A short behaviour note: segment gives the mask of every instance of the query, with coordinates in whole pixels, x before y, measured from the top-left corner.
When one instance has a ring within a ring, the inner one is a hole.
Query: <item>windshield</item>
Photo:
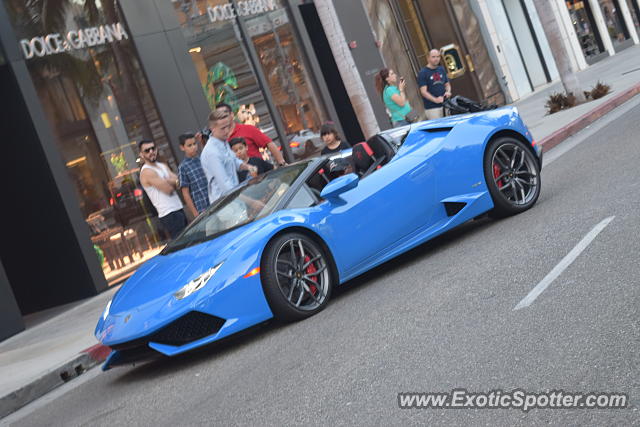
[[[305,162],[278,169],[249,181],[246,185],[239,187],[230,193],[220,198],[191,224],[178,238],[167,245],[161,254],[165,255],[196,244],[212,239],[238,227],[266,216],[272,212],[278,203],[298,177],[306,168],[309,162]]]

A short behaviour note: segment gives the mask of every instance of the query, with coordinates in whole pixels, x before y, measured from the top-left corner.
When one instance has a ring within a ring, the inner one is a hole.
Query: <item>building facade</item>
[[[514,101],[528,95],[546,84],[559,78],[550,47],[543,30],[533,0],[468,0],[481,24],[482,32],[497,72],[502,75],[501,79],[507,99]],[[564,46],[574,71],[582,70],[599,61],[638,43],[640,9],[638,0],[551,0],[549,4],[559,25]]]
[[[301,138],[315,138],[322,123],[333,120],[348,141],[356,143],[365,139],[340,74],[313,0],[64,0],[60,2],[4,0],[0,2],[0,83],[3,96],[0,102],[6,161],[0,173],[8,185],[5,209],[0,210],[5,230],[0,241],[0,340],[23,329],[23,315],[97,294],[132,274],[139,265],[159,252],[166,241],[154,209],[139,184],[138,140],[154,139],[164,160],[175,170],[182,158],[178,145],[179,134],[201,130],[212,107],[221,102],[230,103],[240,121],[258,126],[282,147],[286,160],[294,161],[308,154],[298,148]],[[410,103],[419,114],[423,107],[415,77],[425,64],[429,49],[440,49],[455,94],[501,105],[522,97],[559,77],[532,0],[333,0],[345,37],[345,49],[349,49],[381,130],[392,126],[380,96],[375,90],[374,77],[382,68],[392,68],[406,78]],[[638,0],[552,1],[576,70],[638,42]]]
[[[1,339],[23,329],[22,315],[94,295],[127,277],[142,263],[158,253],[166,241],[155,212],[140,185],[137,141],[153,138],[164,160],[174,169],[181,160],[178,135],[201,130],[212,107],[221,101],[232,105],[240,121],[255,124],[277,142],[290,162],[300,157],[293,152],[302,137],[316,137],[323,122],[332,121],[355,138],[363,138],[343,87],[331,75],[333,69],[323,52],[312,4],[299,0],[112,0],[108,1],[82,0],[55,2],[34,1],[4,0],[0,3],[0,66],[2,90],[2,128],[9,165],[0,172],[10,186],[6,198],[12,208],[1,210],[6,229],[0,242]],[[321,67],[316,50],[325,61]]]
[[[20,316],[93,295],[126,278],[142,263],[158,253],[166,241],[154,209],[139,184],[138,140],[154,139],[164,160],[175,170],[181,158],[177,137],[186,131],[201,131],[213,106],[222,101],[231,105],[242,122],[255,124],[282,146],[286,158],[293,162],[300,135],[316,137],[321,123],[333,120],[349,142],[360,142],[364,137],[312,0],[69,0],[60,2],[1,0],[0,5],[0,69],[3,74],[3,127],[10,164],[1,171],[7,183],[21,177],[7,197],[16,208],[2,210],[3,223],[11,225],[0,243],[0,290],[3,302],[1,338],[23,328]],[[333,1],[350,50],[381,129],[392,126],[374,83],[374,75],[382,68],[391,67],[407,78],[413,109],[421,111],[421,101],[415,79],[431,48],[442,50],[455,93],[500,104],[507,100],[480,30],[481,25],[467,0]]]
[[[343,25],[345,32],[355,39],[359,34],[366,31],[371,33],[372,41],[364,45],[371,52],[370,46],[375,46],[375,52],[380,58],[379,68],[391,68],[406,78],[409,101],[416,111],[422,112],[422,101],[416,79],[419,72],[426,65],[429,51],[435,48],[441,52],[443,62],[452,86],[453,93],[477,100],[503,105],[506,101],[505,94],[481,32],[481,24],[467,0],[363,0],[359,2],[335,2],[336,8],[358,8],[352,3],[361,3],[368,18],[369,28],[364,29],[360,26]],[[367,83],[371,82],[376,69],[360,66],[362,79]],[[373,93],[372,98],[374,105],[382,105],[379,95]],[[382,123],[389,123],[389,119],[379,119],[383,128]]]

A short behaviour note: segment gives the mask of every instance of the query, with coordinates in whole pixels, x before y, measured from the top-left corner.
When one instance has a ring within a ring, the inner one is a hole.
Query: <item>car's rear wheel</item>
[[[525,145],[519,140],[508,137],[501,137],[490,142],[484,157],[484,173],[487,184],[494,203],[494,210],[490,213],[494,216],[500,217],[512,215],[525,211],[534,205],[539,197],[541,185],[539,162]]]
[[[304,234],[291,232],[281,235],[270,243],[266,249],[262,260],[261,275],[263,289],[272,310],[276,317],[286,321],[300,320],[313,315],[322,310],[327,304],[331,294],[332,284],[331,264],[323,248],[312,239]]]

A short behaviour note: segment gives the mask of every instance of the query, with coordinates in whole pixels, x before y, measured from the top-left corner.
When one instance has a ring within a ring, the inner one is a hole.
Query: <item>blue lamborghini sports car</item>
[[[531,207],[540,195],[542,150],[534,141],[515,108],[507,107],[491,111],[450,117],[383,132],[343,153],[300,162],[273,171],[245,183],[218,200],[157,256],[146,263],[124,284],[107,306],[94,331],[99,341],[113,349],[103,368],[131,362],[153,354],[176,355],[218,340],[274,317],[286,320],[298,320],[316,314],[327,305],[334,287],[436,236],[484,213],[503,216],[519,213]]]

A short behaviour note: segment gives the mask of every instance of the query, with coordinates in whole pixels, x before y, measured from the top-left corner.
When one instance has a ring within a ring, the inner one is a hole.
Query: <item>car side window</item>
[[[299,190],[293,197],[289,202],[287,208],[291,209],[312,207],[316,202],[315,198],[311,194],[306,185],[303,185]]]

